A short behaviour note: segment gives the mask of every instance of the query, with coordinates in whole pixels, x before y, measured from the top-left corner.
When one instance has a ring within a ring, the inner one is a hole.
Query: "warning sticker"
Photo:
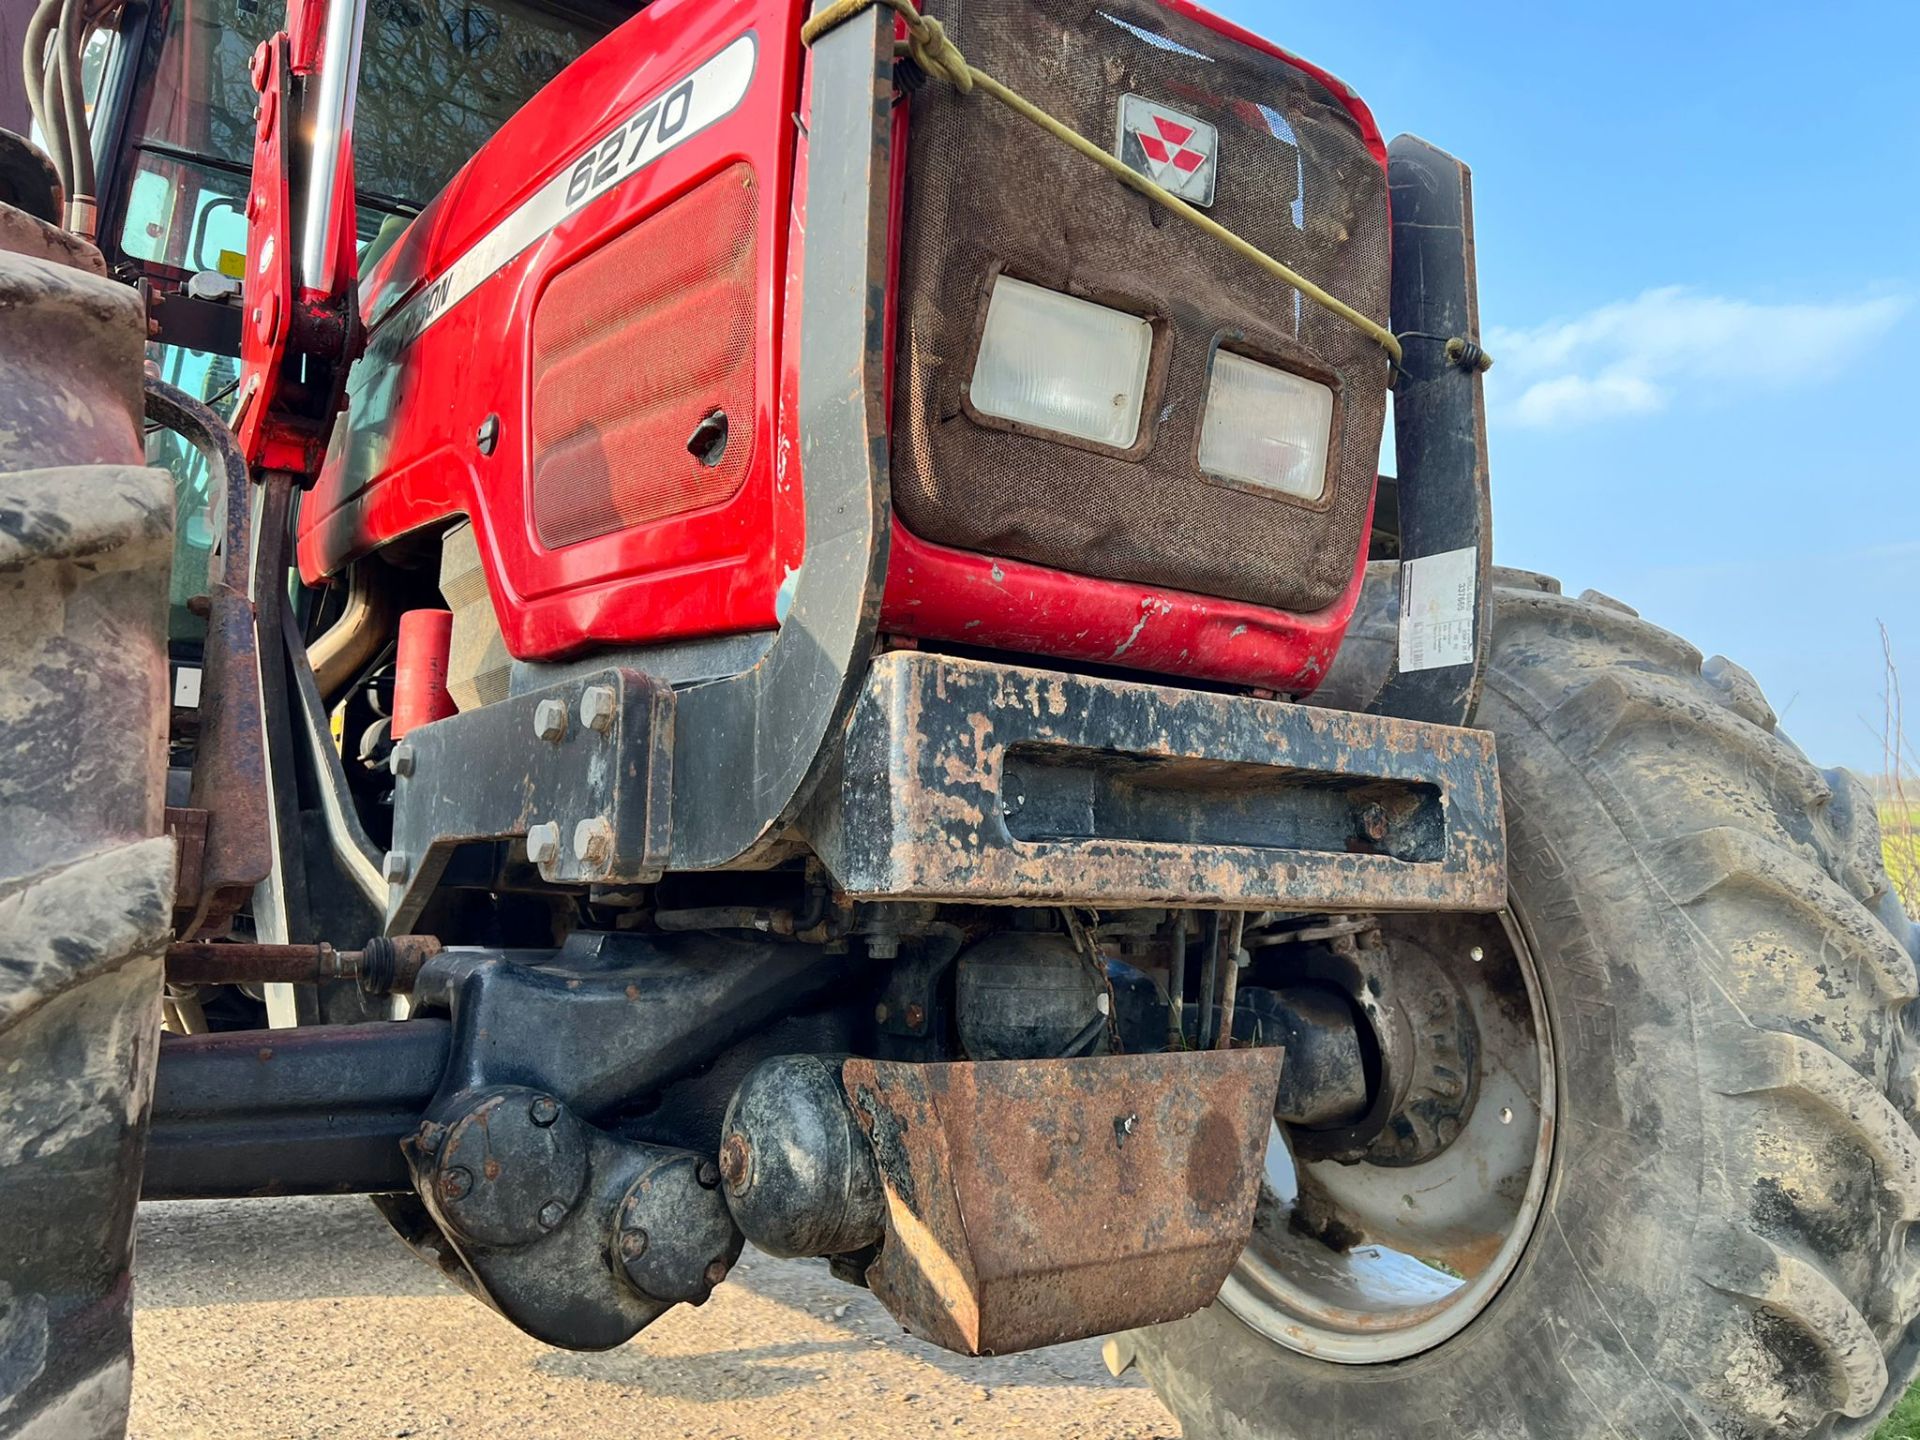
[[[1476,611],[1477,549],[1469,547],[1411,560],[1402,564],[1399,636],[1399,670],[1407,672],[1471,663],[1474,658],[1474,622]]]

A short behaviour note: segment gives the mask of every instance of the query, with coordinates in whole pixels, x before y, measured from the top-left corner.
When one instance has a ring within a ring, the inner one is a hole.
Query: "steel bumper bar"
[[[837,882],[854,897],[1026,903],[1150,904],[1319,910],[1495,910],[1505,903],[1504,836],[1493,739],[1482,731],[1125,681],[1032,670],[918,652],[895,652],[876,659],[850,721],[838,769],[823,783],[803,827]]]

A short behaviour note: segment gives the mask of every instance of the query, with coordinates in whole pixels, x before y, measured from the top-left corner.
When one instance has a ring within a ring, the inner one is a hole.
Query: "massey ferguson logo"
[[[1121,97],[1116,154],[1127,165],[1191,204],[1205,208],[1213,203],[1218,160],[1218,135],[1214,126],[1134,93]]]

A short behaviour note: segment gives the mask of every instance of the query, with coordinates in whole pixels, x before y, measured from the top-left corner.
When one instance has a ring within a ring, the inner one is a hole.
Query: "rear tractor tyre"
[[[144,308],[134,291],[108,279],[97,249],[27,213],[0,202],[0,696],[0,1179],[0,1436],[25,1440],[113,1440],[124,1433],[132,1380],[130,1255],[160,1023],[163,955],[171,930],[176,857],[162,826],[168,750],[166,607],[174,500],[168,475],[142,464]],[[28,153],[0,131],[0,159]]]
[[[1775,731],[1775,717],[1750,677],[1592,593],[1573,600],[1543,577],[1498,571],[1496,633],[1480,723],[1497,735],[1509,833],[1511,954],[1472,956],[1526,972],[1528,997],[1505,1011],[1540,1022],[1529,1054],[1542,1061],[1524,1104],[1500,1105],[1501,1118],[1539,1124],[1538,1164],[1494,1170],[1481,1204],[1512,1221],[1509,1243],[1469,1246],[1436,1231],[1422,1289],[1367,1288],[1387,1236],[1411,1233],[1409,1215],[1469,1212],[1445,1197],[1446,1163],[1336,1165],[1299,1152],[1298,1190],[1338,1198],[1388,1190],[1377,1225],[1349,1204],[1339,1225],[1309,1224],[1269,1193],[1247,1255],[1215,1306],[1182,1322],[1110,1341],[1109,1363],[1136,1362],[1191,1437],[1538,1440],[1778,1440],[1869,1436],[1920,1364],[1912,1322],[1920,1303],[1920,1139],[1914,1132],[1914,936],[1883,872],[1873,803],[1856,779],[1817,769]],[[1481,1054],[1480,1112],[1526,1067],[1487,1080],[1494,1045]],[[1280,1258],[1321,1247],[1290,1279]]]

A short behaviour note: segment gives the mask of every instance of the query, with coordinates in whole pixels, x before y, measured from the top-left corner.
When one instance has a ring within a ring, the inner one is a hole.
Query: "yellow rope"
[[[1108,171],[1125,184],[1178,215],[1317,304],[1355,326],[1385,350],[1397,368],[1402,358],[1402,346],[1391,332],[1146,177],[970,63],[934,17],[923,15],[906,0],[836,0],[802,25],[801,39],[804,46],[876,3],[903,16],[907,29],[906,53],[930,76],[945,80],[964,95],[977,88]]]

